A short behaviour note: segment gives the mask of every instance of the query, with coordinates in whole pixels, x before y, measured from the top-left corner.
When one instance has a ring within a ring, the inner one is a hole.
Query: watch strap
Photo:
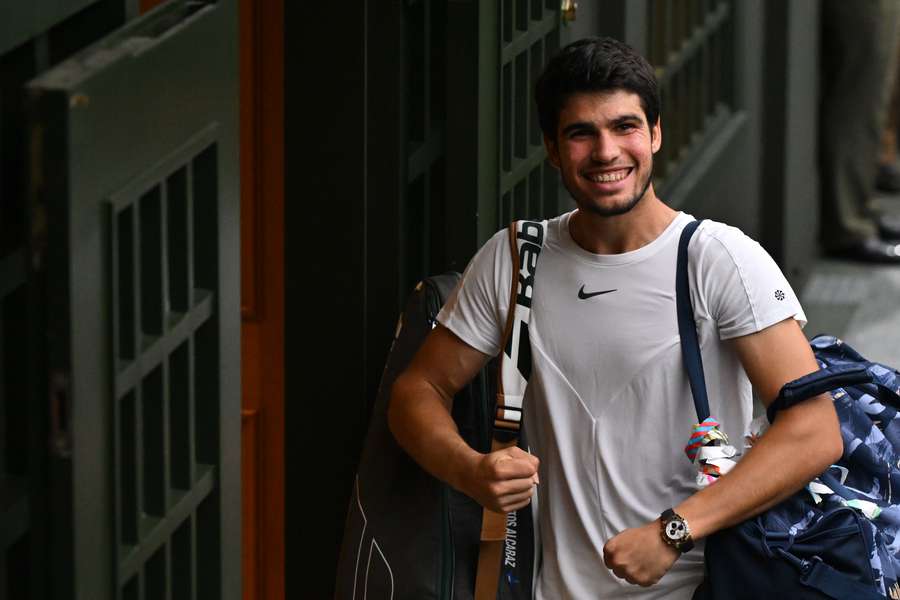
[[[661,513],[660,517],[661,525],[660,534],[664,542],[668,545],[674,548],[682,554],[688,552],[694,548],[694,543],[687,520],[683,517],[674,512],[673,508],[669,508]],[[683,522],[687,530],[687,536],[683,539],[678,541],[670,539],[665,533],[666,525],[673,520],[679,520]]]

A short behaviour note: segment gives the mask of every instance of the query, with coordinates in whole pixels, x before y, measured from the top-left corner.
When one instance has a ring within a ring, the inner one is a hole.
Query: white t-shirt
[[[680,558],[657,585],[645,589],[619,580],[604,566],[602,550],[606,541],[624,529],[646,524],[696,491],[696,469],[682,451],[697,418],[681,356],[676,314],[675,283],[677,245],[682,228],[693,218],[682,212],[651,244],[623,254],[595,255],[579,247],[569,235],[570,212],[550,221],[536,272],[529,332],[534,366],[526,395],[525,428],[532,452],[540,458],[539,523],[542,551],[535,596],[540,600],[611,598],[615,597],[689,599],[702,578],[702,545]],[[735,228],[705,220],[694,235],[689,248],[690,286],[712,413],[738,449],[752,415],[751,386],[728,339],[753,333],[792,316],[805,325],[805,316],[794,293],[779,268],[760,245]],[[469,345],[488,355],[497,355],[509,305],[511,266],[506,230],[494,235],[471,260],[460,285],[439,314],[438,321]]]

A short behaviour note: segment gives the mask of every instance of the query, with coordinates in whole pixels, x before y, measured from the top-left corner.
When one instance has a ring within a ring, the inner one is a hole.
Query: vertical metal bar
[[[114,542],[113,547],[116,559],[116,570],[115,575],[117,581],[119,576],[118,567],[118,558],[121,554],[120,550],[124,542],[123,521],[124,482],[123,473],[124,469],[122,443],[122,405],[123,399],[113,396],[113,403],[112,419],[113,427],[113,487],[115,498],[113,506],[114,512],[114,521],[113,526]],[[115,596],[118,600],[121,596],[121,588],[117,584]],[[113,254],[113,274],[117,271],[115,267],[115,257],[118,253],[114,249]],[[113,275],[113,289],[117,290],[116,276]],[[112,248],[118,248],[114,232]],[[114,215],[110,222],[116,223]],[[113,358],[118,359],[118,351]],[[117,317],[113,323],[118,323]],[[112,302],[115,306],[118,301]],[[114,297],[118,296],[116,291]]]
[[[531,46],[530,69],[530,77],[528,89],[532,90],[536,81],[539,76],[544,63],[544,55],[543,51],[544,43],[544,39],[540,39]],[[529,144],[533,146],[540,146],[542,142],[542,136],[535,104],[529,93],[529,106],[533,113],[528,122],[529,134]]]
[[[169,329],[169,316],[171,312],[170,284],[169,271],[169,236],[168,227],[169,223],[168,214],[168,204],[169,192],[168,179],[159,183],[161,197],[160,198],[160,236],[161,266],[162,328],[163,334]]]
[[[161,364],[162,372],[161,393],[159,399],[162,403],[161,410],[162,425],[160,433],[162,437],[162,454],[159,458],[162,475],[162,486],[163,510],[167,513],[173,502],[171,463],[168,459],[171,455],[171,419],[170,404],[171,398],[170,375],[170,364],[168,358]]]
[[[188,470],[190,485],[193,485],[197,480],[197,443],[196,406],[197,402],[196,361],[196,344],[195,337],[192,335],[188,340],[188,368],[187,372],[188,382],[187,398],[188,408],[188,454],[189,466]]]
[[[513,72],[515,101],[513,106],[514,114],[513,122],[514,136],[513,141],[515,158],[524,160],[527,156],[527,141],[528,109],[529,105],[528,94],[529,73],[528,68],[528,54],[527,50],[516,56],[513,60],[514,68]]]
[[[186,165],[185,212],[184,217],[186,221],[186,248],[187,274],[187,304],[188,308],[192,307],[195,302],[195,290],[196,286],[195,271],[195,260],[194,219],[194,211],[193,207],[194,199],[194,166],[192,160]]]
[[[502,65],[501,111],[501,126],[502,170],[507,172],[512,169],[512,163],[513,145],[512,141],[513,131],[513,123],[512,119],[513,107],[513,85],[512,66],[508,63]]]
[[[134,412],[133,417],[134,439],[134,473],[136,494],[134,503],[137,515],[136,521],[137,525],[137,533],[136,542],[139,544],[143,538],[145,515],[144,464],[143,459],[144,446],[143,417],[143,386],[139,384],[134,388]]]
[[[141,236],[138,206],[133,204],[130,211],[132,222],[132,237],[131,235],[132,247],[131,257],[132,259],[132,270],[133,302],[134,310],[132,328],[133,326],[133,338],[135,346],[132,356],[137,359],[141,351],[143,342],[141,325],[142,321],[141,286],[140,254]]]

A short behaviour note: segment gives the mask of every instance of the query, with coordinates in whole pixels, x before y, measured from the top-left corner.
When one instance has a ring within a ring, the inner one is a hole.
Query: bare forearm
[[[479,456],[461,437],[450,413],[450,399],[445,399],[436,389],[425,382],[400,375],[393,388],[388,418],[391,430],[401,447],[408,453],[428,472],[457,489],[464,489],[465,473],[472,470],[472,466]]]
[[[688,520],[694,537],[698,539],[751,517],[778,503],[792,494],[838,459],[842,450],[839,428],[830,397],[820,396],[795,407],[781,415],[767,432],[742,459],[735,468],[713,485],[698,492],[674,509]]]

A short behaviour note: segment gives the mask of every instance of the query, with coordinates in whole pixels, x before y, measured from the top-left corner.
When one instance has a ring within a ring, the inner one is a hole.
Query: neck
[[[569,221],[570,234],[575,243],[587,251],[596,254],[619,254],[639,249],[653,241],[663,232],[678,214],[656,197],[651,186],[647,191],[645,196],[630,212],[612,217],[605,217],[579,208]]]

